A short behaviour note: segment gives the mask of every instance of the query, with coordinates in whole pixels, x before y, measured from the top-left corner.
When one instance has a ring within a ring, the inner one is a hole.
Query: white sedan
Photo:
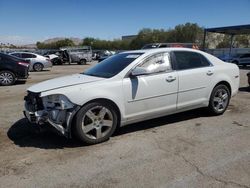
[[[52,63],[51,63],[50,59],[49,59],[45,57],[34,53],[28,52],[13,52],[15,53],[11,53],[9,54],[23,59],[31,61],[30,62],[30,71],[41,71],[45,68],[50,68],[52,67]]]
[[[82,141],[89,144],[94,144],[108,140],[118,127],[133,123],[188,110],[197,108],[206,107],[212,114],[217,115],[223,114],[227,108],[231,97],[237,93],[239,86],[239,68],[235,65],[230,63],[226,63],[211,55],[201,51],[183,48],[162,48],[160,49],[129,51],[114,55],[89,69],[83,73],[67,76],[46,81],[35,85],[29,88],[27,96],[25,98],[25,115],[32,123],[43,124],[48,122],[62,134],[69,138],[73,134]]]

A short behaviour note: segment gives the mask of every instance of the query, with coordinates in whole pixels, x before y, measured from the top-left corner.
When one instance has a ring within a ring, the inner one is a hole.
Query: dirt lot
[[[0,100],[1,104],[0,113],[0,187],[95,187],[198,187],[250,187],[250,92],[247,86],[246,73],[250,70],[241,70],[241,86],[239,94],[231,100],[231,104],[224,115],[217,117],[209,117],[201,109],[169,116],[131,125],[123,128],[106,143],[93,146],[83,146],[72,140],[67,140],[52,132],[40,132],[36,127],[32,127],[23,117],[22,113],[23,105],[23,98],[26,89],[33,84],[44,80],[68,74],[80,72],[89,66],[83,65],[54,66],[51,71],[35,72],[30,74],[30,77],[26,84],[20,83],[16,86],[0,87]]]

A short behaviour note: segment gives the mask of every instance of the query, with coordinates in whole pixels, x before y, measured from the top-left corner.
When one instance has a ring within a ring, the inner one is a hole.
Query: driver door
[[[143,61],[137,66],[142,67],[149,69],[152,73],[144,75],[132,76],[123,79],[123,91],[125,96],[124,100],[125,104],[125,112],[127,121],[132,121],[138,119],[143,119],[163,115],[176,110],[177,103],[178,77],[176,72],[172,70],[170,61],[170,57],[169,53],[159,53],[151,56]],[[167,70],[161,71],[160,69],[152,71],[156,66],[168,66]]]

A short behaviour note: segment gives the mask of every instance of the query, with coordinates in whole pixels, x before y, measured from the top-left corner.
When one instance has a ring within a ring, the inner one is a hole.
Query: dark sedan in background
[[[27,79],[29,74],[28,72],[29,68],[29,62],[25,60],[9,55],[1,53],[0,54],[0,85],[6,86],[8,85],[12,85],[19,79]]]

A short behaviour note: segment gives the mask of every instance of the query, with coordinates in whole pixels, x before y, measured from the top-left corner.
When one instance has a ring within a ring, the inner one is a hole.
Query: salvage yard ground
[[[68,140],[52,132],[44,131],[40,132],[37,128],[31,126],[23,116],[23,98],[28,87],[41,81],[69,74],[81,72],[90,65],[65,65],[63,66],[54,66],[51,71],[32,72],[26,84],[20,83],[14,86],[0,87],[0,100],[1,104],[0,113],[0,187],[75,187],[185,187],[250,187],[250,91],[248,87],[246,73],[250,70],[241,70],[241,79],[240,90],[237,96],[232,99],[229,107],[223,116],[210,117],[200,109],[143,122],[127,126],[118,131],[108,142],[92,146],[83,146],[72,140]]]

